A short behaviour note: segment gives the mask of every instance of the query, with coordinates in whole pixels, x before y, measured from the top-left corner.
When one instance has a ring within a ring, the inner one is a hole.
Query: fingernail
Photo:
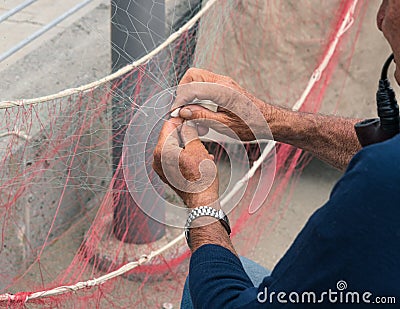
[[[173,118],[175,118],[179,117],[179,113],[181,108],[179,108],[175,109],[175,110],[171,112],[170,116]]]
[[[179,115],[183,118],[191,118],[193,114],[191,110],[188,108],[184,108],[180,110]]]

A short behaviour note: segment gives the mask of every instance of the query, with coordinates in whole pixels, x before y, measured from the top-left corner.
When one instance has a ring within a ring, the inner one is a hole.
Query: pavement
[[[51,22],[64,14],[64,13],[85,1],[81,0],[56,1],[50,0],[36,0],[31,4],[2,22],[0,24],[0,57],[6,52],[11,49],[16,45],[44,27]],[[25,47],[8,58],[4,61],[0,62],[0,71],[20,59],[24,57],[39,47],[43,42],[47,42],[56,35],[63,31],[80,18],[88,13],[101,3],[106,3],[106,1],[96,0],[92,0],[86,5],[35,40],[30,43]],[[4,0],[0,2],[0,17],[4,14],[28,1],[26,0]]]

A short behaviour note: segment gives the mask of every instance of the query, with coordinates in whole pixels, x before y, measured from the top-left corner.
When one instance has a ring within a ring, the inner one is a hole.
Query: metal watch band
[[[218,210],[209,206],[201,206],[193,209],[190,212],[185,225],[185,235],[188,246],[191,248],[190,235],[189,231],[192,223],[194,220],[200,217],[209,216],[213,217],[219,220],[228,233],[228,237],[231,233],[231,230],[228,217],[226,215],[221,208]]]

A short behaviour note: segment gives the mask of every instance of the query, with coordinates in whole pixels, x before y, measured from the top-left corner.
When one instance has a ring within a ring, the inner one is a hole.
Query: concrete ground
[[[110,71],[109,24],[102,21],[109,20],[109,0],[95,0],[79,12],[65,21],[33,43],[0,64],[0,72],[2,79],[0,86],[0,101],[4,100],[36,97],[57,92],[67,88],[81,85],[107,75]],[[262,237],[257,248],[251,252],[250,257],[271,269],[289,246],[312,212],[327,200],[331,189],[341,173],[315,159],[303,171],[287,208],[273,231]],[[370,4],[351,66],[348,71],[344,94],[337,109],[339,114],[360,117],[368,116],[374,114],[373,99],[377,77],[383,60],[388,53],[388,49],[379,33],[375,30],[374,15],[380,0],[370,0]],[[79,0],[61,1],[39,0],[36,5],[0,24],[0,54],[40,27],[80,1]],[[23,1],[5,1],[0,2],[0,15]],[[353,99],[362,106],[356,109]],[[66,237],[65,241],[71,241],[75,238]],[[169,300],[165,297],[160,303]],[[332,94],[332,103],[336,94]],[[71,258],[70,252],[65,258]],[[73,243],[71,250],[77,246]]]
[[[61,1],[41,0],[36,0],[35,2],[11,16],[0,24],[0,55],[2,55],[22,41],[26,39],[33,34],[49,23],[84,1],[80,0]],[[0,63],[0,71],[13,64],[18,60],[23,58],[35,50],[45,42],[47,42],[52,38],[72,25],[76,21],[102,3],[106,5],[109,1],[94,0],[86,5],[45,33]],[[26,2],[26,0],[5,0],[0,3],[0,16],[7,13],[11,10]],[[48,62],[53,62],[52,59],[48,59]]]
[[[109,46],[110,29],[109,24],[101,23],[101,19],[109,18],[110,14],[109,1],[105,0],[95,0],[25,47],[0,63],[0,70],[2,77],[0,100],[27,98],[32,98],[54,93],[72,87],[87,83],[107,75],[110,71],[111,52]],[[39,0],[33,4],[0,24],[0,54],[5,52],[55,18],[82,1],[78,0],[68,1],[55,1]],[[4,13],[24,1],[2,1],[0,8],[0,14]]]

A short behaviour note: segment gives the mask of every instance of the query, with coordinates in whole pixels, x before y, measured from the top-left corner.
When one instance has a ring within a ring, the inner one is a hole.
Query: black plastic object
[[[381,77],[379,81],[378,91],[376,95],[378,118],[364,120],[355,125],[356,134],[360,143],[363,147],[386,140],[398,134],[400,130],[399,113],[399,109],[394,92],[387,77],[389,67],[394,58],[393,53],[386,61],[382,69]]]

